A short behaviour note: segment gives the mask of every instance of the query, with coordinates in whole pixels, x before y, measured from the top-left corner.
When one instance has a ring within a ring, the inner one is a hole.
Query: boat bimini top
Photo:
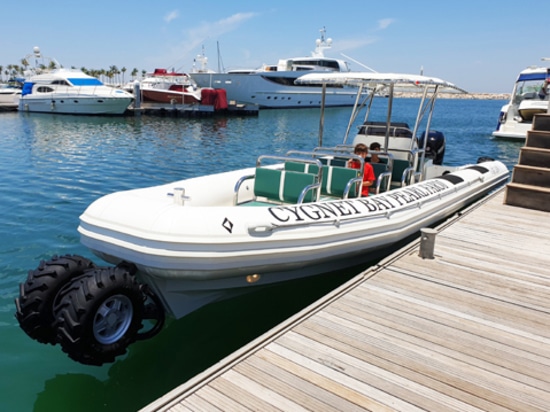
[[[389,134],[392,117],[393,100],[397,85],[399,91],[419,92],[421,99],[416,119],[412,133],[412,137],[417,137],[420,125],[424,124],[424,134],[428,137],[435,101],[440,91],[459,93],[468,93],[454,84],[438,78],[414,74],[367,72],[356,72],[334,73],[310,73],[299,77],[295,82],[299,84],[314,84],[323,86],[323,96],[321,108],[321,117],[319,131],[319,146],[322,146],[322,140],[324,120],[324,97],[327,85],[355,86],[358,90],[355,102],[343,141],[346,146],[350,130],[360,111],[365,107],[367,108],[363,124],[367,123],[373,101],[375,97],[387,98],[387,107],[386,130],[383,147],[388,149],[390,138]],[[423,139],[423,146],[420,150],[423,164],[428,139]],[[414,152],[417,148],[417,139],[413,138],[409,149]],[[365,97],[365,88],[368,92]]]

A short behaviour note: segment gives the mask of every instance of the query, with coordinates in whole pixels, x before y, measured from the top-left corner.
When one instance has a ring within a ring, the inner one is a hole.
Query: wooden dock
[[[189,104],[150,103],[152,102],[139,103],[139,107],[131,106],[124,115],[144,115],[170,117],[175,117],[196,118],[220,116],[230,117],[239,116],[243,117],[248,116],[259,116],[259,107],[256,105],[242,104],[231,101],[228,105],[227,109],[217,110],[211,105]]]
[[[550,213],[504,205],[502,190],[440,226],[435,241],[434,259],[422,259],[419,255],[419,242],[414,242],[353,279],[330,294],[236,352],[144,408],[142,411],[373,411],[550,411]]]

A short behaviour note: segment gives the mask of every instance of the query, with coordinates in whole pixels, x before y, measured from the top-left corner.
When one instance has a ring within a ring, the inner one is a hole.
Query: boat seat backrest
[[[390,166],[386,163],[371,163],[374,173],[376,179],[375,186],[375,192],[380,193],[388,190],[391,180],[392,174],[390,170]]]
[[[306,173],[310,173],[316,175],[319,173],[319,168],[317,165],[309,163],[298,162],[290,161],[286,161],[284,165],[284,169],[288,171],[292,171]]]
[[[332,166],[345,167],[347,162],[347,159],[332,157],[322,157],[318,159],[325,165]]]
[[[357,169],[335,166],[323,166],[321,192],[323,195],[343,198],[352,197],[357,197],[357,185],[353,184],[354,182],[361,181],[360,173]]]
[[[271,169],[263,167],[256,167],[254,187],[254,196],[266,198],[269,201],[288,203],[309,202],[315,201],[317,199],[315,187],[318,187],[317,178],[315,174],[296,171]]]
[[[393,161],[392,176],[391,181],[394,186],[402,186],[408,183],[410,177],[414,171],[409,161],[400,159],[394,159]]]
[[[357,195],[356,185],[352,184],[357,181],[360,174],[358,170],[345,167],[345,162],[343,166],[324,165],[322,168],[321,194],[325,196],[339,197],[341,198],[356,197]],[[318,174],[318,169],[316,165],[307,164],[296,162],[290,162],[288,160],[285,164],[285,170],[297,171],[307,173]]]

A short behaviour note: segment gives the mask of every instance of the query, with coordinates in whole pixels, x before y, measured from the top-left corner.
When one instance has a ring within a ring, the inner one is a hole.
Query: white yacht
[[[0,111],[17,110],[19,99],[21,95],[21,83],[15,80],[9,82],[5,84],[0,84]]]
[[[228,101],[234,101],[240,103],[255,104],[262,108],[282,108],[321,107],[322,85],[301,85],[295,84],[295,80],[307,72],[350,72],[347,61],[325,57],[324,51],[331,48],[332,38],[325,39],[325,30],[321,29],[321,38],[316,40],[316,47],[311,56],[281,59],[276,65],[265,65],[258,69],[238,70],[232,70],[225,73],[217,72],[208,69],[207,60],[203,53],[194,60],[199,65],[194,67],[190,75],[199,87],[222,88],[226,90]],[[356,90],[348,86],[336,85],[327,85],[325,107],[348,106],[353,106],[356,96]]]
[[[105,115],[119,115],[124,113],[133,100],[133,95],[121,89],[104,85],[99,79],[86,74],[80,70],[62,68],[56,61],[50,67],[33,69],[32,73],[25,81],[19,101],[19,111],[66,114]],[[34,53],[37,58],[41,57],[39,49],[35,48]]]
[[[509,102],[503,106],[500,112],[497,127],[493,134],[496,138],[519,139],[525,139],[528,131],[531,129],[534,116],[539,113],[546,113],[549,108],[549,95],[543,92],[543,85],[546,79],[550,77],[550,69],[545,67],[539,67],[533,66],[521,71],[515,83]]]

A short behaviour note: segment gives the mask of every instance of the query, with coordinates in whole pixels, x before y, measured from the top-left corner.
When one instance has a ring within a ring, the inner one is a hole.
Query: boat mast
[[[225,69],[224,67],[222,58],[220,50],[219,41],[217,41],[217,55],[218,73],[225,73]]]

